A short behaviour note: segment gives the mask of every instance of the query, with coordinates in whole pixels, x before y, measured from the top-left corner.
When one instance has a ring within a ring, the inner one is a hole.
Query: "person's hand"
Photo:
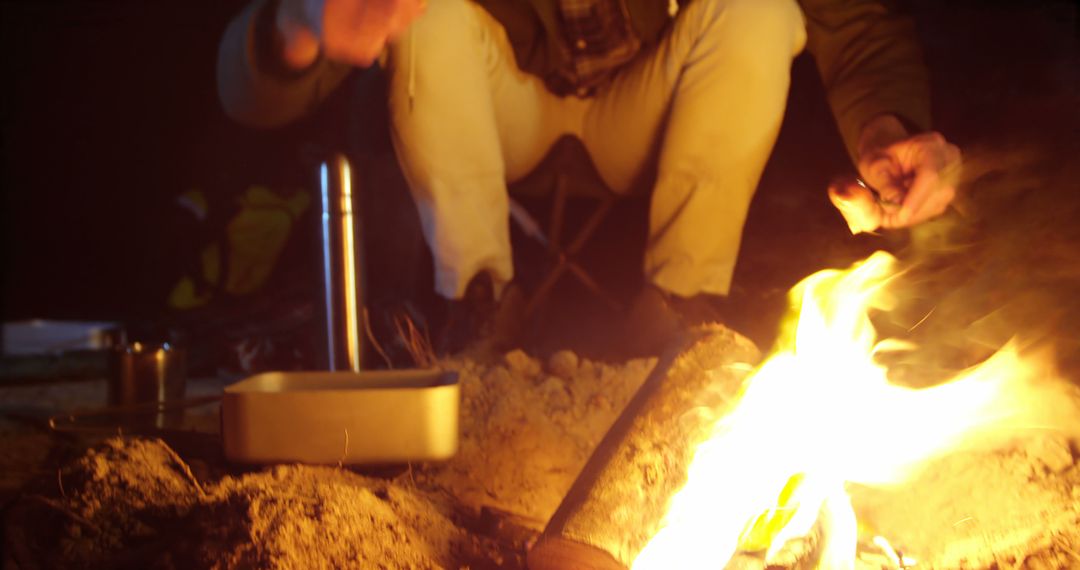
[[[830,199],[843,215],[853,233],[913,226],[942,214],[955,197],[961,159],[960,151],[939,133],[931,132],[910,136],[896,117],[889,115],[882,115],[869,122],[861,133],[858,149],[858,169],[866,184],[854,179],[834,182],[829,189]]]
[[[320,49],[327,58],[339,62],[366,67],[374,62],[388,42],[404,31],[425,9],[427,0],[281,0],[274,20],[282,39],[282,59],[288,67],[299,70],[310,66],[318,57]]]

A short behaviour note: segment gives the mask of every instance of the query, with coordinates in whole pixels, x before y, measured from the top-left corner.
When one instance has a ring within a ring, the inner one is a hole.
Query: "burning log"
[[[662,360],[590,459],[528,558],[532,570],[561,568],[622,569],[712,568],[743,552],[763,552],[768,563],[790,542],[815,535],[822,542],[812,548],[817,567],[854,569],[860,556],[860,538],[891,554],[892,567],[908,566],[908,558],[878,544],[880,536],[860,535],[859,517],[852,500],[852,487],[886,487],[910,481],[932,461],[969,449],[1005,450],[1012,439],[1034,429],[1059,431],[1063,436],[1078,432],[1075,388],[1061,382],[1046,357],[1010,342],[986,360],[933,387],[918,389],[890,383],[886,367],[873,358],[878,351],[898,347],[878,338],[868,313],[893,308],[897,300],[886,290],[896,274],[896,260],[881,251],[845,270],[824,270],[805,279],[792,291],[792,309],[774,354],[745,380],[714,348],[715,339],[700,335]],[[933,567],[954,567],[973,556],[961,556],[895,528],[885,534],[899,538],[902,552]],[[993,518],[967,506],[949,517],[949,524]],[[1061,444],[1051,460],[1056,469],[1072,469],[1071,446]],[[1037,507],[1073,500],[1076,495],[1064,490],[1032,502]],[[1002,494],[1013,493],[1027,484],[1017,479]],[[888,511],[865,529],[883,528]],[[1060,520],[1074,520],[1076,510],[1069,509]],[[967,490],[944,497],[951,504]],[[739,468],[752,463],[752,473]]]
[[[716,419],[730,410],[758,353],[751,342],[728,329],[715,325],[695,330],[669,348],[595,450],[527,557],[530,570],[578,569],[589,570],[626,570],[658,529],[672,495],[686,483],[686,472],[695,448],[707,436]]]

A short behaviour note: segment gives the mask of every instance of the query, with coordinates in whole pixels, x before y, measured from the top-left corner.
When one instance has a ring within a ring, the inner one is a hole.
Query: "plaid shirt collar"
[[[636,55],[641,47],[641,41],[633,29],[625,0],[559,0],[558,5],[561,22],[562,48],[571,64],[567,69],[562,70],[563,79],[581,91],[587,91],[606,80],[609,75]]]

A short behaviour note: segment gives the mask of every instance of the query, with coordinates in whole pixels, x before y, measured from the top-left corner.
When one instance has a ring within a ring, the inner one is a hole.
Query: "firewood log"
[[[758,351],[750,341],[721,326],[711,325],[690,331],[662,355],[655,368],[598,445],[527,557],[530,570],[626,570],[658,529],[673,494],[685,485],[687,468],[695,448],[707,436],[716,420],[732,407],[752,363],[759,359]]]

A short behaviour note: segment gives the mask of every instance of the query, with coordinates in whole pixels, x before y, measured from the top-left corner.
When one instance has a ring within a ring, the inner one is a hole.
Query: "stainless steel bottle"
[[[363,304],[363,264],[361,230],[359,211],[353,206],[356,202],[353,173],[349,162],[344,155],[337,154],[320,164],[319,171],[320,204],[318,230],[319,254],[321,258],[320,292],[321,302],[320,312],[323,338],[320,365],[327,370],[340,371],[359,371],[362,367],[364,345]]]

